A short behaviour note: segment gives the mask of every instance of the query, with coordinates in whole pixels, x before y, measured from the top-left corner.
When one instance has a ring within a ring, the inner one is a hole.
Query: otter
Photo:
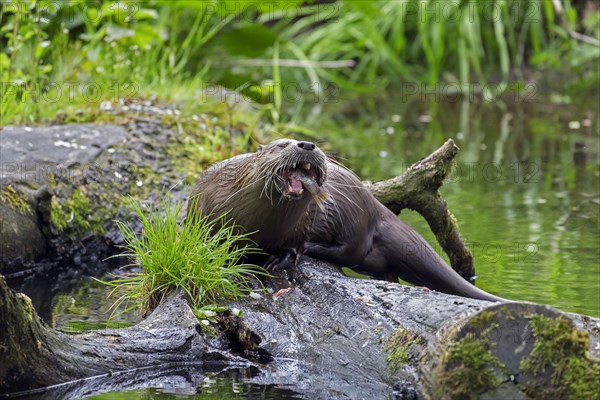
[[[281,139],[259,146],[256,152],[236,156],[212,165],[199,179],[189,205],[201,214],[213,219],[225,214],[229,221],[267,253],[293,252],[347,267],[376,278],[395,281],[399,278],[413,284],[446,293],[488,301],[505,301],[472,285],[452,269],[415,230],[405,223],[376,199],[353,172],[329,158],[312,142]]]

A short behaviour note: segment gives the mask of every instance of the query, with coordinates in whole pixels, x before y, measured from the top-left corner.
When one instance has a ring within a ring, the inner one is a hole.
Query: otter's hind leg
[[[368,252],[370,246],[365,243],[360,244],[347,242],[322,243],[318,242],[305,242],[303,253],[311,257],[334,263],[340,266],[345,266],[352,267],[360,264]]]

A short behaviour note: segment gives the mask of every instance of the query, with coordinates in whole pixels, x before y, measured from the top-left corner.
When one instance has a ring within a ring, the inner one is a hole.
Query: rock
[[[11,268],[24,262],[33,261],[37,261],[46,254],[46,244],[45,239],[39,227],[39,222],[36,215],[31,212],[23,212],[0,200],[0,274],[6,274],[14,272]]]
[[[100,263],[94,262],[112,255],[114,251],[112,244],[120,241],[120,235],[114,224],[115,219],[128,220],[128,212],[122,209],[124,195],[144,196],[155,191],[159,194],[163,186],[174,187],[181,176],[174,175],[170,157],[162,157],[159,161],[156,156],[164,154],[172,131],[158,120],[132,120],[123,125],[77,124],[40,127],[4,127],[0,132],[2,168],[0,172],[0,203],[2,211],[0,215],[0,251],[0,274],[10,274],[33,270],[36,262],[50,258],[52,263],[45,263],[46,268],[56,269],[62,265],[73,265],[75,260],[78,269],[95,269]]]
[[[126,138],[126,131],[124,127],[116,125],[78,124],[41,127],[32,127],[12,126],[4,127],[0,132],[2,169],[0,173],[0,178],[2,187],[10,183],[19,182],[36,188],[48,183],[48,173],[60,173],[77,165],[84,169],[80,173],[85,173],[85,166],[93,162],[101,152],[122,141]]]
[[[124,127],[113,125],[76,124],[65,126],[33,127],[10,126],[4,127],[0,132],[0,158],[2,162],[0,173],[0,273],[7,274],[26,268],[33,262],[38,261],[46,254],[48,236],[44,228],[50,218],[45,212],[49,212],[51,195],[49,188],[56,176],[72,177],[77,174],[85,174],[101,152],[125,139],[126,131]]]

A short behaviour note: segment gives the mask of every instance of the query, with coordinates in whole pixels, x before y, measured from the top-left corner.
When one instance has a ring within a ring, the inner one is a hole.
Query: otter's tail
[[[482,300],[500,302],[506,302],[507,300],[488,293],[470,283],[453,270],[415,230],[400,220],[401,224],[388,225],[388,229],[397,229],[401,232],[386,237],[401,237],[400,250],[393,255],[393,259],[387,261],[393,270],[404,280],[413,284],[426,287],[430,289],[450,294]]]

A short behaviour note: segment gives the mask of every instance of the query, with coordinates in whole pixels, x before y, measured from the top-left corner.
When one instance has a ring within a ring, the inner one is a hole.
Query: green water
[[[550,304],[562,310],[600,316],[600,187],[598,97],[592,96],[576,104],[563,98],[531,101],[472,103],[449,99],[389,96],[385,98],[334,102],[328,105],[310,126],[323,137],[322,148],[339,155],[343,163],[368,180],[386,179],[401,173],[412,163],[427,155],[451,137],[461,149],[454,173],[442,189],[442,194],[459,223],[461,231],[474,255],[478,287],[506,298]],[[400,217],[415,227],[434,245],[435,241],[424,220],[411,211],[403,211]]]
[[[237,399],[263,399],[267,400],[286,399],[300,399],[304,398],[301,394],[286,388],[285,385],[275,385],[255,384],[246,382],[238,377],[232,378],[228,376],[223,377],[205,378],[198,387],[191,386],[183,388],[179,387],[167,388],[154,388],[154,387],[132,390],[116,392],[109,392],[89,397],[90,400],[138,400],[154,399],[159,400],[192,399],[196,400]]]

